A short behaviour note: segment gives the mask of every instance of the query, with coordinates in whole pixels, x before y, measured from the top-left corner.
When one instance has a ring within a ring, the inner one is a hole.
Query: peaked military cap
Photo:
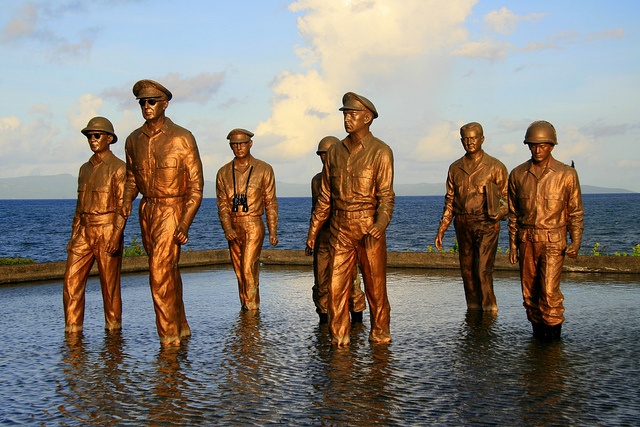
[[[254,134],[248,130],[240,128],[236,128],[229,132],[227,139],[232,143],[246,142],[250,141]]]
[[[133,89],[133,93],[136,98],[137,99],[158,98],[162,98],[166,97],[166,100],[172,100],[172,94],[169,90],[159,83],[152,80],[145,79],[139,81],[134,84]]]
[[[353,92],[348,92],[343,95],[342,102],[344,106],[339,109],[340,111],[351,110],[356,110],[363,111],[363,106],[372,112],[374,119],[378,117],[378,113],[373,103],[369,100],[363,96],[357,94]]]

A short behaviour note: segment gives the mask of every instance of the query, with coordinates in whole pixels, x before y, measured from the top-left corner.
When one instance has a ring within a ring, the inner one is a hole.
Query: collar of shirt
[[[141,129],[144,134],[148,137],[150,138],[156,135],[157,135],[157,133],[161,132],[165,134],[169,134],[170,128],[173,124],[173,123],[169,117],[165,117],[164,122],[157,132],[156,133],[152,133],[150,129],[148,127],[146,121],[145,123],[142,127]]]
[[[546,174],[547,170],[554,172],[559,170],[560,168],[561,163],[553,157],[550,157],[549,161],[543,175]],[[526,168],[527,172],[533,173],[531,169],[533,165],[533,161],[529,160]]]
[[[372,133],[370,131],[368,134],[359,140],[354,142],[360,143],[359,144],[363,147],[361,148],[366,148],[366,147],[373,139],[374,138]],[[352,136],[348,135],[342,142],[345,147],[349,150],[349,144],[347,144],[347,140],[351,140]]]
[[[465,157],[463,156],[460,160],[458,167],[466,173],[470,175],[487,165],[488,161],[488,157],[486,156],[484,151],[482,150],[480,154],[480,159],[476,162],[470,163],[472,162],[470,159],[469,163],[465,162]],[[467,170],[467,166],[469,167]]]

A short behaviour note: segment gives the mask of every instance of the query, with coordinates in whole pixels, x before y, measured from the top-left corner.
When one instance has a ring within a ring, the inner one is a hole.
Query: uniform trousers
[[[454,225],[459,248],[459,259],[461,274],[463,280],[467,309],[481,309],[485,311],[494,311],[498,309],[493,287],[493,275],[500,228],[500,221],[493,221],[460,215],[454,217]]]
[[[232,217],[232,226],[236,234],[236,239],[229,242],[230,255],[238,283],[238,289],[242,310],[258,310],[260,305],[259,286],[259,260],[265,235],[265,227],[261,216],[244,216],[242,217]]]
[[[67,250],[68,254],[64,279],[63,302],[65,317],[65,332],[80,332],[83,328],[85,305],[85,294],[87,279],[94,262],[97,261],[104,308],[105,329],[120,329],[122,318],[122,307],[120,278],[122,258],[122,240],[120,248],[114,255],[105,251],[107,244],[105,236],[111,236],[114,226],[111,222],[100,225],[92,225],[80,223],[74,233]]]
[[[386,282],[386,266],[387,262],[386,239],[385,234],[379,239],[375,239],[367,234],[367,230],[373,225],[374,221],[373,217],[354,218],[343,218],[333,214],[331,220],[331,257],[332,261],[329,287],[328,310],[329,329],[333,344],[340,346],[348,345],[350,341],[349,297],[351,296],[353,273],[356,267],[356,263],[360,265],[364,283],[366,297],[369,304],[371,328],[369,340],[375,343],[386,343],[391,341],[390,328],[390,306],[387,293]]]
[[[519,233],[518,240],[518,253],[521,277],[523,304],[526,310],[528,320],[533,324],[539,325],[556,326],[562,324],[564,320],[564,297],[560,289],[560,282],[566,247],[566,230],[564,238],[557,231],[549,233],[545,230],[524,230]],[[550,242],[548,236],[561,236],[558,238],[552,237]]]
[[[156,326],[161,343],[171,343],[190,335],[191,331],[187,321],[183,300],[183,286],[179,269],[179,262],[181,251],[181,245],[174,240],[174,234],[183,212],[183,198],[179,197],[158,199],[143,197],[140,206],[140,221],[143,245],[148,255],[149,263],[149,279],[156,317]]]
[[[316,240],[313,253],[314,259],[314,285],[312,289],[312,297],[316,308],[316,312],[320,314],[326,314],[329,294],[329,288],[331,261],[330,250],[330,231],[329,227],[322,227]],[[349,301],[349,310],[352,312],[363,312],[366,308],[365,295],[361,288],[361,283],[357,267],[353,275],[351,295]]]

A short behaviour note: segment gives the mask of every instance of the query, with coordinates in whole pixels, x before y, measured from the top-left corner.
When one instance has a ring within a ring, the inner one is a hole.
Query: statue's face
[[[349,134],[356,133],[365,129],[370,124],[372,119],[372,115],[369,111],[365,110],[343,110],[344,124],[344,128]]]
[[[145,98],[138,101],[140,105],[143,117],[147,121],[156,119],[164,115],[164,111],[165,111],[168,105],[168,101],[151,98]]]
[[[548,143],[529,143],[528,145],[531,152],[532,157],[531,158],[534,163],[542,163],[547,161],[551,157],[551,153],[555,145]]]
[[[113,140],[113,136],[103,132],[95,131],[89,131],[86,135],[91,150],[95,153],[101,153],[107,151],[112,140]]]
[[[481,148],[484,141],[484,136],[480,134],[479,130],[474,128],[464,129],[461,139],[462,144],[467,154],[473,154],[479,152]]]
[[[252,146],[252,140],[245,142],[232,142],[229,144],[233,152],[236,159],[244,159],[250,155],[250,150]]]

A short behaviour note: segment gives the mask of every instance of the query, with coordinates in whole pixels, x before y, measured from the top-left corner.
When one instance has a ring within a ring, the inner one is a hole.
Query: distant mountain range
[[[0,199],[75,199],[77,195],[77,178],[69,174],[45,176],[29,176],[13,178],[0,178]],[[428,196],[445,194],[445,183],[420,183],[418,184],[395,184],[394,189],[397,196]],[[310,197],[310,184],[294,184],[277,182],[277,192],[279,197]],[[635,193],[632,191],[619,188],[610,188],[587,185],[582,185],[583,194]],[[215,183],[211,181],[206,181],[204,192],[206,198],[215,198]]]

